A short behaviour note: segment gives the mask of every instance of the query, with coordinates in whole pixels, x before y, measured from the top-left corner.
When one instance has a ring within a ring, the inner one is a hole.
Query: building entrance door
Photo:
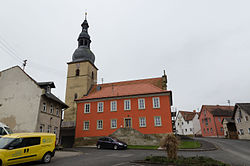
[[[132,119],[130,118],[125,118],[124,121],[125,125],[124,123],[125,128],[131,128],[132,126]]]

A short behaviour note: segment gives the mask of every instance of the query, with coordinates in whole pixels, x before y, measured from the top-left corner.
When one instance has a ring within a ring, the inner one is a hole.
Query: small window
[[[74,100],[76,100],[78,96],[76,92],[74,95]]]
[[[221,132],[223,132],[223,127],[220,128]]]
[[[209,133],[209,128],[207,128],[207,133]]]
[[[187,129],[185,129],[185,132],[187,132]]]
[[[189,121],[187,121],[187,124],[189,124]]]
[[[218,116],[218,121],[221,122],[221,118],[219,117]]]
[[[245,116],[245,121],[248,121],[248,116]]]
[[[239,130],[240,135],[244,135],[244,130],[242,129]]]
[[[117,128],[117,120],[115,119],[111,119],[111,127],[112,129]]]
[[[57,134],[58,130],[58,127],[54,127],[54,134]]]
[[[80,70],[78,69],[76,69],[75,75],[78,76],[80,75]]]
[[[146,118],[144,117],[140,117],[139,120],[139,126],[142,127],[146,127]]]
[[[84,43],[85,46],[89,45],[88,44],[87,40],[85,40]]]
[[[48,125],[48,128],[47,132],[50,133],[51,131],[51,127],[52,126]]]
[[[161,126],[162,125],[161,122],[161,117],[159,116],[155,116],[154,119],[155,126]]]
[[[90,122],[88,121],[84,121],[83,128],[83,130],[89,130],[90,124]]]
[[[124,100],[124,110],[130,110],[131,109],[130,104],[130,100]]]
[[[203,131],[205,132],[203,133],[206,133],[205,127]]]
[[[145,99],[138,99],[138,109],[145,109]]]
[[[213,133],[213,129],[211,128],[210,127],[210,132]]]
[[[82,46],[83,44],[83,40],[80,40],[79,42],[79,46]]]
[[[97,129],[103,129],[103,120],[97,120]]]
[[[85,105],[84,103],[84,113],[90,113],[90,103],[86,103]]]
[[[92,71],[91,77],[93,81],[94,78],[94,73]]]
[[[205,119],[205,125],[208,126],[208,121],[209,120]]]
[[[192,132],[192,128],[190,128],[190,132]]]
[[[250,128],[248,128],[248,132],[250,135]]]
[[[50,107],[50,114],[53,114],[54,112],[54,108],[52,104]]]
[[[160,108],[160,101],[159,97],[153,97],[153,108]]]
[[[104,102],[98,102],[97,112],[103,112]]]
[[[40,124],[40,132],[44,132],[45,126],[44,124]]]
[[[117,101],[111,101],[110,104],[111,106],[110,107],[111,111],[117,111]]]
[[[237,118],[237,122],[240,123],[241,122],[241,118]]]
[[[59,108],[56,108],[56,116],[59,116]]]
[[[45,112],[46,112],[46,103],[44,101],[42,111]]]

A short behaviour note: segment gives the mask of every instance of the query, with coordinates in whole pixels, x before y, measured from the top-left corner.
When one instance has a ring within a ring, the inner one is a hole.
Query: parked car
[[[115,138],[107,137],[101,137],[97,142],[96,146],[97,146],[98,149],[104,148],[115,149],[113,150],[122,149],[127,149],[127,145],[126,143],[119,140]]]
[[[4,136],[2,135],[12,134],[13,133],[9,127],[3,123],[0,122],[0,137]]]
[[[56,136],[55,134],[47,133],[15,133],[17,134],[13,134],[2,136],[0,139],[0,166],[5,165],[10,165],[23,163],[40,160],[44,163],[49,163],[54,155],[55,153]]]

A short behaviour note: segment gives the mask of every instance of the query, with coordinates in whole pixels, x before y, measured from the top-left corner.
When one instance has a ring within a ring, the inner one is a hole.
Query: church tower
[[[78,47],[73,54],[72,59],[72,61],[67,63],[68,64],[67,81],[66,90],[65,103],[70,107],[64,111],[64,121],[67,122],[71,122],[69,121],[75,122],[76,120],[76,114],[77,106],[75,101],[74,100],[82,97],[87,94],[93,85],[97,83],[97,70],[98,70],[94,64],[95,58],[95,56],[90,49],[90,45],[91,41],[89,36],[88,31],[89,26],[86,17],[86,12],[85,15],[85,19],[83,23],[81,24],[82,30],[78,38]]]

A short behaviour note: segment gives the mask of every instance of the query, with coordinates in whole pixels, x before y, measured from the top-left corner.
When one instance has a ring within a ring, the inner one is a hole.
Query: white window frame
[[[110,111],[113,112],[117,111],[117,101],[110,101]]]
[[[104,108],[104,102],[98,102],[97,107],[97,112],[103,112]]]
[[[161,126],[162,126],[161,117],[162,116],[154,116],[154,124],[156,127]]]
[[[103,128],[103,120],[97,120],[97,130],[102,130]]]
[[[83,124],[83,130],[89,130],[90,126],[90,122],[88,121],[84,121]],[[88,125],[85,124],[88,123]]]
[[[47,112],[47,105],[44,101],[43,106],[42,112]]]
[[[50,114],[53,114],[54,112],[54,107],[52,103],[50,106]]]
[[[139,98],[138,101],[138,109],[145,109],[145,99],[143,98]]]
[[[91,107],[90,103],[86,103],[84,104],[84,113],[90,113],[90,107]],[[87,109],[87,108],[89,108]],[[88,107],[87,107],[88,106]]]
[[[139,127],[146,127],[146,117],[139,117]]]
[[[117,119],[112,119],[110,120],[111,128],[112,129],[118,128],[117,127]],[[112,125],[115,124],[114,126]],[[114,122],[114,123],[113,124],[113,122]]]
[[[160,98],[158,97],[154,97],[152,98],[153,102],[153,108],[160,108]]]
[[[131,110],[131,101],[129,100],[124,100],[124,110]]]

